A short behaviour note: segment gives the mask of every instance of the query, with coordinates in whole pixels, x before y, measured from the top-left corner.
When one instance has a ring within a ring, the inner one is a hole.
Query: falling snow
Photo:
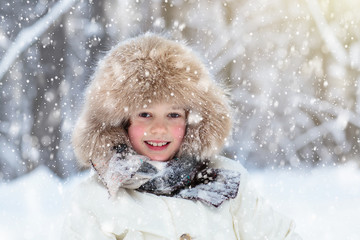
[[[99,58],[119,41],[146,31],[165,32],[174,39],[185,40],[207,64],[216,81],[227,88],[232,100],[234,125],[232,137],[227,142],[224,154],[239,161],[255,173],[255,182],[272,202],[281,202],[298,223],[299,232],[309,239],[342,239],[341,232],[347,232],[348,239],[356,239],[360,234],[351,227],[360,213],[353,199],[359,196],[358,170],[360,145],[360,20],[358,12],[360,2],[352,0],[336,1],[288,0],[260,1],[155,0],[151,1],[91,1],[73,0],[51,1],[46,0],[26,1],[14,0],[0,2],[0,183],[1,206],[6,206],[0,210],[0,239],[48,239],[59,235],[58,218],[64,205],[64,197],[79,171],[71,145],[71,133],[82,103],[86,86]],[[189,116],[191,124],[202,121],[203,117],[194,112]],[[49,235],[41,231],[42,225],[53,221]],[[51,199],[54,209],[50,209],[47,199]],[[346,192],[350,185],[358,187]],[[15,227],[8,222],[20,222]],[[297,205],[296,210],[291,210],[292,204]],[[349,220],[336,221],[336,217]],[[186,66],[187,73],[194,71]],[[349,194],[355,189],[354,195]]]
[[[251,172],[251,180],[256,187],[275,209],[284,213],[295,220],[297,232],[305,239],[317,239],[336,240],[340,239],[357,240],[360,233],[358,225],[360,218],[360,209],[358,202],[360,195],[360,173],[358,167],[352,163],[336,168],[325,168],[308,171],[301,170],[289,171],[278,170],[256,171]],[[0,185],[0,206],[0,233],[1,239],[12,240],[49,239],[60,240],[62,222],[64,218],[64,210],[69,203],[69,196],[78,183],[88,177],[88,171],[64,181],[55,176],[46,167],[40,167],[26,176],[10,183]],[[47,227],[47,231],[44,231],[44,223]]]

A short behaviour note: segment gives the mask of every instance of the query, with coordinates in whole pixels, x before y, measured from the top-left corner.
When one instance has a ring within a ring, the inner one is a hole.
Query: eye
[[[144,112],[140,113],[139,112],[139,117],[143,118],[147,118],[151,117],[150,113]]]
[[[178,113],[170,113],[169,112],[168,117],[173,118],[179,118],[182,116]]]

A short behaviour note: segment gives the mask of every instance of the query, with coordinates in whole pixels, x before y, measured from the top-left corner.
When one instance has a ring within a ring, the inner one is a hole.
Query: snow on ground
[[[307,172],[297,170],[289,171],[270,170],[253,172],[251,174],[254,185],[261,194],[273,207],[287,216],[295,220],[297,232],[305,239],[314,240],[360,240],[360,234],[360,171],[359,167],[354,161],[338,167],[315,168]]]
[[[306,172],[297,170],[288,171],[280,170],[251,171],[251,178],[254,185],[273,207],[296,221],[297,231],[304,239],[315,240],[339,240],[360,240],[360,203],[360,170],[355,163],[349,163],[338,167],[330,167],[314,169]],[[28,175],[9,183],[0,183],[0,239],[8,240],[49,239],[60,239],[64,210],[67,203],[65,196],[69,195],[74,186],[85,177],[88,173],[83,174],[66,181],[62,181],[56,177],[45,167],[40,167]]]
[[[70,195],[71,189],[85,177],[80,175],[67,181],[62,181],[51,173],[49,169],[45,167],[39,167],[27,175],[9,183],[0,183],[0,240],[37,240],[60,239],[61,228],[64,216],[63,215],[65,208],[67,199],[65,196]]]

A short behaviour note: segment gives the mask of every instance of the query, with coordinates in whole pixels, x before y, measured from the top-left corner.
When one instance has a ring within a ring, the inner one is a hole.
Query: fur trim
[[[173,102],[183,107],[189,112],[186,135],[178,155],[187,154],[198,156],[202,159],[207,158],[219,152],[229,134],[231,126],[229,101],[222,89],[215,85],[210,76],[208,71],[196,55],[184,44],[166,39],[154,34],[148,33],[119,44],[107,54],[100,63],[86,92],[84,108],[73,132],[73,142],[75,153],[80,163],[88,167],[92,163],[101,176],[114,152],[113,147],[123,143],[131,146],[124,125],[129,121],[130,113],[138,109],[160,102]]]

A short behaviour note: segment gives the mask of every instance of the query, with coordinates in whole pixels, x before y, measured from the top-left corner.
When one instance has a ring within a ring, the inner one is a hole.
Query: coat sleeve
[[[63,240],[81,240],[85,239],[94,240],[110,240],[108,239],[117,240],[144,240],[142,232],[134,230],[127,230],[122,233],[118,235],[114,234],[108,235],[106,234],[100,229],[98,224],[94,223],[94,219],[90,216],[81,215],[83,216],[80,218],[76,218],[71,213],[67,218],[63,226],[63,230],[61,238]],[[89,222],[89,218],[92,219]],[[86,217],[85,220],[83,217]]]
[[[128,228],[117,228],[113,226],[114,216],[108,214],[109,210],[104,206],[108,204],[108,196],[107,191],[104,187],[97,184],[94,177],[92,177],[79,184],[74,190],[69,202],[69,206],[67,208],[62,230],[61,240],[84,240],[82,239],[90,240],[144,240],[144,236],[143,232]],[[104,199],[106,200],[104,204]]]
[[[84,239],[93,240],[115,240],[116,238],[115,236],[107,235],[104,232],[96,216],[90,210],[83,207],[83,206],[77,197],[73,197],[71,201],[70,205],[67,210],[65,219],[63,225],[61,240],[80,240]]]
[[[300,236],[294,232],[295,226],[294,222],[272,209],[272,207],[268,205],[264,199],[259,196],[251,185],[248,180],[248,174],[246,170],[242,169],[241,181],[237,198],[231,200],[231,210],[233,217],[234,229],[237,235],[238,239],[247,240],[263,239],[274,240],[301,240]]]

